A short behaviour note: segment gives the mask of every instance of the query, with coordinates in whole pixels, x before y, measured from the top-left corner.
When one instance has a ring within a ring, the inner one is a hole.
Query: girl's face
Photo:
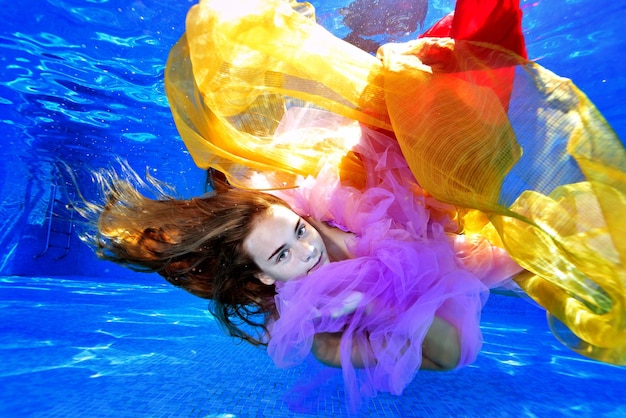
[[[273,205],[259,221],[254,226],[251,233],[243,242],[243,246],[262,271],[258,276],[259,280],[265,284],[271,285],[278,281],[287,281],[305,276],[330,261],[323,241],[317,230],[291,210],[281,205]]]

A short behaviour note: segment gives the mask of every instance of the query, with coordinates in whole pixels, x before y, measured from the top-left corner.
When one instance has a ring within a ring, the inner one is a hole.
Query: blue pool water
[[[0,417],[277,417],[296,416],[284,398],[303,370],[277,370],[262,350],[236,343],[222,333],[206,310],[206,302],[164,284],[158,276],[133,273],[99,260],[75,237],[81,226],[66,207],[72,193],[61,161],[77,174],[78,183],[89,198],[88,169],[112,165],[116,158],[126,159],[140,172],[145,170],[176,187],[183,196],[204,193],[204,172],[195,168],[176,131],[163,92],[163,71],[168,51],[183,32],[186,11],[196,1],[130,0],[0,0],[0,49],[0,126],[2,157],[0,161],[0,365]],[[380,394],[359,412],[364,417],[435,417],[442,416],[493,417],[626,416],[626,370],[586,360],[561,346],[547,330],[542,311],[523,299],[494,294],[484,312],[485,348],[474,365],[448,374],[421,373],[400,398]],[[530,57],[560,75],[572,78],[596,104],[623,140],[626,136],[626,78],[622,26],[626,16],[626,6],[611,0],[524,1],[524,28]],[[315,1],[319,21],[340,37],[350,33],[337,10],[350,0]],[[347,417],[341,385],[330,383],[331,394],[322,402],[310,406],[308,416]],[[423,25],[427,27],[454,7],[451,0],[430,1]],[[373,37],[376,42],[408,39],[420,30],[407,27],[406,32]]]
[[[3,361],[0,365],[0,416],[26,417],[347,417],[340,383],[331,383],[325,401],[311,406],[307,414],[292,413],[284,396],[304,371],[300,368],[277,370],[264,352],[246,344],[236,344],[222,334],[206,310],[203,302],[158,280],[130,281],[125,278],[110,279],[77,277],[30,278],[12,276],[0,280],[0,320],[4,327],[0,340]],[[489,300],[483,318],[484,348],[476,363],[459,371],[444,373],[420,373],[401,398],[382,393],[364,407],[359,417],[622,417],[626,415],[625,394],[626,370],[590,361],[574,354],[557,343],[545,326],[543,311],[518,298],[494,294]]]

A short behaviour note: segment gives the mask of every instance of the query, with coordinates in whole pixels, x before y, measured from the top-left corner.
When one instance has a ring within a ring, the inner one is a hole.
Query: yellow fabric
[[[235,8],[225,0],[203,0],[188,13],[186,36],[172,49],[166,72],[166,89],[176,124],[197,165],[222,169],[236,186],[255,187],[255,173],[262,172],[273,187],[292,187],[297,175],[316,174],[324,164],[342,165],[342,175],[361,184],[361,166],[349,152],[351,145],[338,136],[297,138],[285,144],[273,136],[286,107],[315,105],[374,127],[394,132],[420,185],[438,200],[457,205],[468,233],[481,233],[503,247],[528,271],[515,278],[521,287],[550,313],[554,332],[573,349],[589,357],[616,364],[626,364],[626,215],[626,153],[622,144],[590,101],[571,83],[534,64],[491,45],[441,39],[426,39],[382,48],[377,59],[333,36],[313,21],[310,5],[282,0],[244,0]],[[510,68],[515,73],[508,107],[489,85],[506,92],[506,84],[494,69]],[[577,338],[568,336],[553,318],[562,321]]]
[[[296,144],[279,144],[271,137],[287,106],[309,102],[382,128],[391,129],[385,109],[383,90],[369,79],[369,75],[380,73],[381,63],[370,55],[346,43],[340,42],[310,18],[292,9],[300,4],[277,0],[250,0],[241,2],[241,7],[234,7],[226,2],[208,0],[192,8],[188,14],[186,36],[178,42],[170,54],[166,74],[166,89],[177,125],[196,164],[202,168],[213,167],[226,172],[231,182],[247,188],[256,171],[271,172],[276,176],[275,184],[282,186],[293,185],[295,175],[317,172],[324,164],[338,164],[349,147],[341,137],[304,139]],[[362,101],[371,102],[374,106],[367,106],[368,115],[363,110]]]

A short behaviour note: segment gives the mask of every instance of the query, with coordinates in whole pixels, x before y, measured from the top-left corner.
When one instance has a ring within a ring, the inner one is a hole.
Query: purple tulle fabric
[[[298,189],[276,193],[291,204],[296,213],[326,221],[356,234],[356,238],[347,244],[353,259],[331,263],[305,277],[277,285],[276,302],[280,317],[272,326],[268,352],[278,367],[289,367],[301,363],[310,354],[314,334],[343,331],[341,346],[342,372],[348,399],[353,406],[358,404],[362,396],[370,397],[381,391],[399,395],[419,370],[422,360],[422,342],[435,316],[447,320],[459,330],[461,345],[460,367],[475,360],[482,344],[479,317],[489,289],[500,285],[521,269],[504,251],[477,237],[471,238],[450,233],[457,228],[452,219],[441,215],[446,206],[434,201],[422,192],[407,166],[396,141],[384,134],[362,127],[355,123],[317,110],[291,109],[281,124],[282,131],[291,133],[314,126],[318,133],[325,127],[336,130],[339,124],[359,140],[354,149],[364,162],[368,175],[366,191],[340,185],[335,166],[327,168],[316,178],[304,179]],[[356,344],[361,351],[375,354],[364,369],[355,369],[350,362],[352,344]]]

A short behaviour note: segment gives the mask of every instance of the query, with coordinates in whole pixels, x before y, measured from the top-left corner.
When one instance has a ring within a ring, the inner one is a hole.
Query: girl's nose
[[[301,260],[307,262],[316,256],[317,251],[316,247],[309,243],[302,243],[302,245],[300,248],[300,256]]]

